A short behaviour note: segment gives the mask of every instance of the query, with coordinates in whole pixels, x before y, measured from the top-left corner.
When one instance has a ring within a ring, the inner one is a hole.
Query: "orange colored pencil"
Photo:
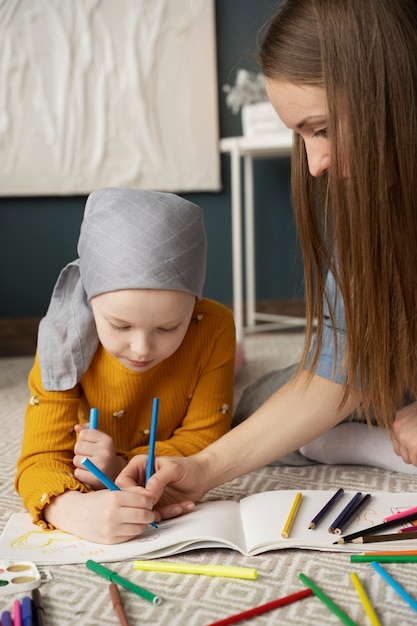
[[[381,551],[363,552],[363,555],[368,556],[402,556],[402,555],[406,556],[406,555],[410,556],[417,555],[417,550],[400,551],[398,550],[396,551]]]

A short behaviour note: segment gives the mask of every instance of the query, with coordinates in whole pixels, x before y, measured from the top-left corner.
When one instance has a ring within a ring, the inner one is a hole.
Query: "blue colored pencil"
[[[148,454],[148,459],[146,473],[146,479],[145,486],[154,472],[155,445],[156,441],[156,434],[158,418],[159,406],[159,399],[154,397],[153,402],[152,413],[150,435],[149,447]]]
[[[12,617],[10,611],[5,610],[5,611],[2,612],[1,617],[1,622],[2,626],[13,626],[13,622]]]
[[[110,490],[115,491],[121,489],[117,485],[100,470],[89,458],[85,457],[80,461],[98,480]]]
[[[381,576],[400,596],[413,610],[417,612],[417,601],[393,578],[392,578],[380,564],[376,562],[372,562],[371,565]]]
[[[336,531],[339,531],[338,535],[343,525],[344,519],[349,515],[352,510],[356,505],[362,496],[362,492],[357,492],[352,498],[333,522],[328,529],[330,533],[336,533]]]
[[[90,415],[89,428],[92,429],[97,429],[98,425],[98,409],[96,408],[91,408],[90,411]]]
[[[309,524],[308,529],[314,529],[331,509],[344,493],[344,488],[339,488],[336,492],[317,514]]]

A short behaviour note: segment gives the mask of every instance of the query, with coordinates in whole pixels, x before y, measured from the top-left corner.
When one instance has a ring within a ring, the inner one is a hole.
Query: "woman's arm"
[[[316,375],[309,380],[307,372],[303,372],[298,378],[289,382],[280,389],[255,412],[252,416],[201,452],[186,459],[176,458],[157,458],[155,464],[157,470],[146,487],[154,493],[156,503],[160,499],[166,486],[169,486],[169,498],[175,496],[178,501],[189,499],[195,501],[212,488],[265,465],[295,450],[314,439],[343,420],[354,408],[347,402],[342,408],[343,386]],[[139,457],[132,460],[119,476],[116,482],[121,486],[143,484],[146,457]],[[168,509],[162,515],[169,514]]]

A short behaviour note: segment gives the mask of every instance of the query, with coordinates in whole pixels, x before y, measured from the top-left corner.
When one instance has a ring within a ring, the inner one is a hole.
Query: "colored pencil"
[[[148,459],[146,473],[146,479],[145,486],[151,477],[154,472],[155,442],[156,444],[156,434],[158,418],[159,404],[159,399],[154,397],[153,402],[151,422],[150,437],[148,453]]]
[[[331,533],[335,533],[340,534],[341,530],[344,525],[344,521],[350,514],[356,505],[360,500],[362,496],[361,492],[357,492],[343,509],[330,526],[328,530]]]
[[[88,457],[84,457],[81,461],[85,468],[89,470],[98,480],[110,490],[114,491],[118,491],[121,489],[117,485],[100,470]]]
[[[344,488],[339,488],[336,492],[330,499],[317,514],[309,524],[308,529],[314,529],[320,523],[325,516],[332,508],[344,493]]]
[[[91,408],[90,411],[90,418],[89,425],[90,429],[97,429],[98,425],[98,409],[96,408]]]
[[[228,626],[243,621],[289,604],[313,595],[313,591],[309,588],[305,589],[284,597],[247,610],[235,615],[227,617],[218,621],[212,623],[208,626]]]
[[[4,610],[1,614],[1,622],[2,626],[13,626],[12,614],[8,610]]]
[[[400,532],[386,534],[368,535],[364,535],[350,540],[351,543],[372,543],[377,542],[400,541],[409,540],[413,539],[417,539],[417,530],[413,533],[398,533]]]
[[[376,554],[372,555],[356,554],[352,554],[350,558],[352,562],[377,562],[410,563],[417,562],[417,555],[384,555]]]
[[[372,625],[373,626],[382,626],[376,614],[374,609],[371,604],[368,596],[359,578],[355,572],[351,572],[351,577],[353,584],[358,594],[363,606],[366,613]]]
[[[371,565],[381,576],[400,596],[414,611],[417,611],[417,602],[394,578],[389,575],[386,571],[380,564],[376,562],[372,562]]]
[[[320,588],[315,585],[315,583],[304,574],[300,572],[299,578],[303,583],[313,591],[314,595],[322,601],[326,605],[328,609],[338,617],[342,623],[348,626],[356,626],[355,624],[344,611],[329,598]]]
[[[118,619],[120,626],[130,626],[126,616],[121,596],[118,587],[116,583],[111,582],[109,585],[109,591],[114,611]]]
[[[401,520],[393,520],[389,522],[384,522],[380,524],[355,532],[340,538],[334,543],[345,543],[349,542],[353,539],[370,534],[376,534],[380,531],[384,532],[384,531],[388,529],[405,523],[414,521],[415,517],[415,513],[413,513],[401,518]]]
[[[359,511],[363,509],[371,497],[371,494],[367,494],[360,500],[359,500],[345,516],[342,521],[339,525],[339,527],[334,530],[334,534],[342,534],[342,528],[348,525],[350,521],[358,515]]]
[[[20,601],[16,599],[13,603],[13,625],[16,626],[22,626],[22,614]]]
[[[302,493],[298,492],[295,497],[287,519],[283,529],[281,533],[281,538],[288,538],[296,516],[301,502],[302,497]]]
[[[368,552],[366,551],[361,554],[368,556],[370,555],[389,556],[412,555],[417,555],[417,550],[386,550],[382,551],[370,551]]]
[[[399,529],[399,532],[402,533],[416,532],[417,528],[414,522],[413,522],[411,526],[409,526]]]
[[[411,514],[416,514],[416,520],[417,518],[417,507],[413,507],[404,511],[394,514],[383,519],[384,522],[389,522],[395,520],[401,520],[402,517],[407,516]]]
[[[35,621],[36,626],[45,626],[45,611],[43,605],[41,593],[39,589],[35,587],[31,592],[32,605]],[[18,626],[18,624],[14,622],[14,626]]]

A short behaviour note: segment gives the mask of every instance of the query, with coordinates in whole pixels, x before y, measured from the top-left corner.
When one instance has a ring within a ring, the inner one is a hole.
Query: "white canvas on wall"
[[[0,4],[0,193],[4,196],[84,194],[103,186],[130,187],[179,192],[220,190],[220,180],[214,0],[8,0]]]

